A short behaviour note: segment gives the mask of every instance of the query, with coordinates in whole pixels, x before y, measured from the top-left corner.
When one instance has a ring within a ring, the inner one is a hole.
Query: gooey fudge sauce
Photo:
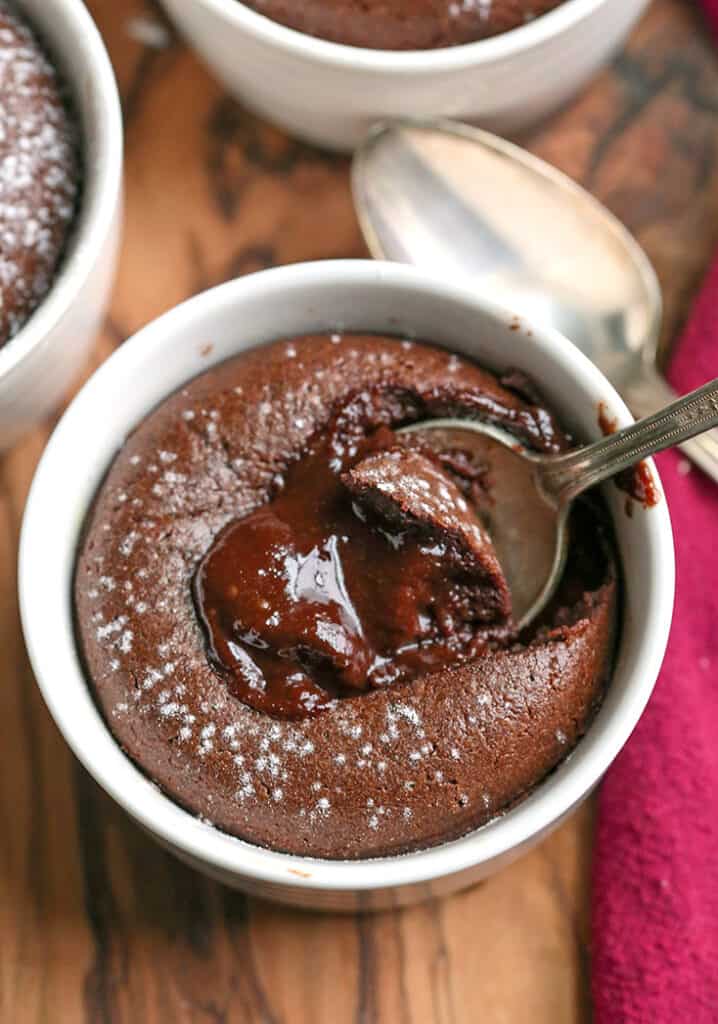
[[[320,0],[244,0],[245,4],[275,21],[296,30],[332,41],[365,48],[392,50],[431,49],[470,43],[515,29],[559,6],[566,0],[390,0]]]
[[[574,516],[572,550],[561,590],[540,621],[519,637],[511,626],[510,595],[481,519],[482,505],[491,500],[491,476],[464,451],[431,451],[395,432],[400,425],[433,416],[472,414],[502,425],[535,450],[559,451],[569,443],[554,418],[520,375],[501,382],[466,360],[429,346],[377,336],[298,338],[250,351],[204,374],[157,407],[128,439],[97,496],[79,553],[75,591],[79,642],[95,692],[114,734],[131,757],[176,800],[232,834],[273,849],[333,858],[365,857],[429,846],[478,827],[531,789],[574,747],[599,702],[611,669],[618,589],[610,533],[600,509],[583,504]]]
[[[344,407],[337,421],[356,436],[347,436],[336,423],[327,438],[323,430],[306,455],[291,467],[276,499],[223,530],[203,561],[194,580],[198,611],[208,633],[212,662],[229,673],[231,690],[253,708],[286,717],[297,717],[328,708],[335,697],[406,680],[476,654],[485,640],[484,623],[505,627],[510,613],[510,594],[490,541],[475,512],[433,455],[399,447],[395,435],[386,426],[364,439],[367,411],[359,400]]]

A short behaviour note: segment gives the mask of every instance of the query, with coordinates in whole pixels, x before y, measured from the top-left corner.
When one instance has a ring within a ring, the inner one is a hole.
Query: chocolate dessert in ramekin
[[[11,3],[0,0],[0,346],[9,341],[20,329],[49,292],[75,219],[80,183],[79,129],[67,103],[62,81],[34,32]]]
[[[116,738],[135,762],[175,800],[229,833],[270,849],[325,858],[364,858],[428,847],[479,827],[532,790],[575,746],[600,702],[611,671],[618,602],[617,567],[608,523],[600,505],[581,504],[573,518],[571,553],[560,592],[538,623],[519,635],[512,624],[510,595],[484,523],[491,501],[491,475],[464,450],[427,450],[396,428],[431,416],[468,415],[499,423],[536,451],[563,451],[571,442],[529,383],[516,376],[498,379],[467,360],[427,344],[370,335],[319,335],[255,348],[197,377],[155,409],[125,442],[103,483],[85,528],[74,581],[79,643],[97,699]]]

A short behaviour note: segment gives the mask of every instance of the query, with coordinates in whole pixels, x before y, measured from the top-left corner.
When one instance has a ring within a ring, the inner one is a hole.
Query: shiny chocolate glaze
[[[476,655],[490,625],[506,628],[511,600],[490,540],[472,508],[436,458],[400,445],[394,433],[385,426],[358,443],[334,427],[310,441],[309,452],[291,466],[277,497],[223,530],[199,566],[194,582],[195,603],[207,634],[212,662],[228,677],[231,690],[250,706],[283,718],[299,718],[327,709],[335,698],[404,681]],[[343,408],[337,420],[346,421],[349,413]]]

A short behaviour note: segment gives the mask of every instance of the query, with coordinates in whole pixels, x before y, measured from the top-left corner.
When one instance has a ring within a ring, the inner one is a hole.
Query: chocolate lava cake
[[[221,829],[257,845],[294,854],[347,860],[406,852],[457,838],[488,821],[532,790],[575,747],[600,702],[611,671],[619,594],[610,525],[600,504],[579,503],[572,520],[570,557],[559,593],[538,622],[519,634],[512,623],[511,597],[490,537],[491,472],[467,450],[432,448],[396,428],[429,417],[464,414],[500,424],[535,451],[562,451],[571,443],[531,385],[516,373],[500,380],[464,358],[426,344],[383,337],[348,335],[302,337],[252,349],[202,374],[151,412],[123,445],[96,497],[79,548],[75,587],[78,640],[91,684],[110,728],[127,754],[176,801]]]

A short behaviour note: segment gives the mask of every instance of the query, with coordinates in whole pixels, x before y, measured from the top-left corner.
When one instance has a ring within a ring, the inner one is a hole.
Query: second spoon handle
[[[587,489],[655,453],[682,443],[709,429],[718,426],[718,378],[679,399],[657,413],[638,422],[587,447],[541,461],[540,478],[542,488],[549,498],[559,504],[569,501]]]

